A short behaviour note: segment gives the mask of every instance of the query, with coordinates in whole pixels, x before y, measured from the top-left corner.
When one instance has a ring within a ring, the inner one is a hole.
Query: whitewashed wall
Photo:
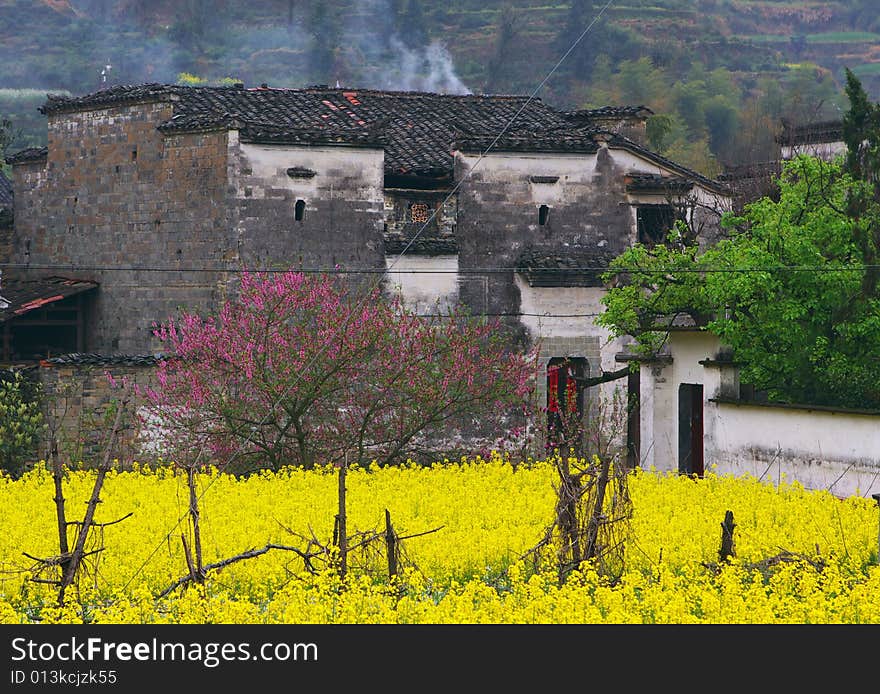
[[[444,313],[456,304],[458,292],[458,255],[422,256],[406,254],[406,255],[386,255],[387,285],[388,291],[393,294],[400,294],[407,309],[419,314]]]

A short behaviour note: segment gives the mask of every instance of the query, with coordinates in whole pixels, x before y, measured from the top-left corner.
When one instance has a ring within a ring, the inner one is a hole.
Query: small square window
[[[417,223],[423,223],[428,221],[429,217],[429,209],[427,204],[421,203],[415,203],[411,205],[410,210],[411,221]]]

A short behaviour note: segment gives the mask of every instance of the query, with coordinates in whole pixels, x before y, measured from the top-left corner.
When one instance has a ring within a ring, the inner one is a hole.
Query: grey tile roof
[[[559,248],[547,249],[535,247],[528,247],[521,253],[516,262],[516,271],[524,277],[530,286],[547,287],[564,287],[568,286],[597,287],[604,286],[601,276],[608,266],[612,256],[603,255],[592,250],[575,248],[563,250]]]
[[[79,97],[49,96],[41,111],[51,114],[151,101],[167,101],[173,104],[173,117],[159,128],[168,131],[238,128],[245,142],[329,143],[384,147],[386,175],[410,175],[451,179],[453,164],[453,144],[468,151],[486,151],[489,146],[504,151],[565,152],[592,153],[598,149],[594,119],[641,116],[651,111],[642,106],[610,107],[565,113],[554,109],[538,99],[521,96],[481,95],[454,95],[423,92],[397,92],[316,86],[301,89],[247,88],[241,86],[210,87],[147,84],[141,85],[120,85]],[[668,160],[621,136],[605,133],[609,146],[627,148],[714,189],[722,185]]]
[[[482,153],[490,150],[504,152],[590,153],[596,153],[599,148],[592,131],[585,132],[577,129],[555,129],[541,132],[517,131],[508,132],[501,137],[492,134],[482,135],[462,135],[453,143],[456,148],[466,152]]]
[[[319,87],[292,89],[225,87],[187,87],[171,85],[148,84],[136,86],[118,86],[80,97],[50,97],[41,110],[47,114],[166,99],[174,104],[174,116],[160,127],[165,131],[217,129],[238,126],[243,141],[268,142],[319,143],[323,142],[381,146],[385,148],[386,172],[435,176],[450,174],[453,166],[451,145],[456,133],[463,132],[490,135],[508,127],[533,131],[567,125],[562,115],[538,100],[515,96],[452,95],[417,92],[395,92]]]

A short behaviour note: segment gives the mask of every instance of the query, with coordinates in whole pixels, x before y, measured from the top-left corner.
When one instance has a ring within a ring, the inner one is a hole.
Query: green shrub
[[[41,435],[45,427],[42,414],[39,407],[40,387],[24,377],[20,371],[8,370],[0,373],[0,467],[12,476],[17,477],[23,472],[29,462],[33,462],[36,457]]]

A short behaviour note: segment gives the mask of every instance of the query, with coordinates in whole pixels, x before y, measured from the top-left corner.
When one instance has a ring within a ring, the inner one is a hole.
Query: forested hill
[[[43,142],[45,125],[37,110],[48,91],[80,94],[111,84],[148,82],[217,83],[225,79],[260,85],[293,87],[340,82],[343,86],[454,92],[531,93],[606,5],[606,0],[507,0],[499,3],[480,0],[269,0],[0,0],[0,117],[11,119],[15,140],[9,150]],[[773,133],[783,117],[793,121],[840,117],[843,66],[852,68],[875,100],[880,94],[880,21],[875,0],[801,1],[700,0],[614,0],[537,94],[546,102],[561,108],[593,107],[611,104],[647,105],[658,114],[651,126],[652,146],[711,175],[724,165],[764,160],[773,155]]]

